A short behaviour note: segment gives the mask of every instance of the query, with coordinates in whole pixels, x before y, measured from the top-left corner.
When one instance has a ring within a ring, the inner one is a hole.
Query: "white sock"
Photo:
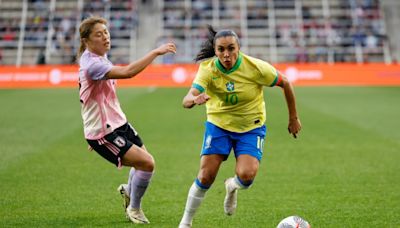
[[[193,218],[197,209],[200,205],[204,198],[205,194],[206,193],[208,189],[203,189],[201,188],[194,182],[191,187],[189,191],[187,200],[185,208],[184,214],[180,223],[181,224],[190,224],[191,226]]]
[[[130,196],[131,182],[135,172],[135,168],[132,167],[130,170],[129,177],[128,176],[128,181],[126,190]]]
[[[237,189],[242,189],[249,188],[241,184],[237,176],[232,177],[234,178],[230,178],[227,180],[227,184],[229,192],[231,192]]]
[[[136,170],[131,180],[130,189],[130,202],[129,206],[132,208],[141,208],[141,202],[142,198],[144,195],[150,182],[150,180],[153,174],[153,172],[148,171]]]

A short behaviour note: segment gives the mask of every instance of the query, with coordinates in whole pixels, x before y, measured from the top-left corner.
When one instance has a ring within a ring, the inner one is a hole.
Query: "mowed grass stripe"
[[[72,129],[79,127],[77,119],[79,110],[73,108],[74,101],[76,104],[76,98],[71,90],[61,90],[0,90],[1,116],[0,120],[1,124],[0,137],[0,155],[2,159],[0,170],[6,168],[12,164],[21,162],[24,158],[45,148],[53,142],[61,139]]]
[[[367,115],[362,115],[354,122],[344,118],[347,114],[357,116],[359,112],[351,109],[351,103],[385,97],[385,89],[365,88],[296,88],[304,128],[296,141],[287,132],[287,113],[282,94],[278,89],[266,90],[269,133],[265,149],[265,154],[254,187],[239,193],[239,207],[236,216],[228,217],[224,216],[222,205],[224,194],[223,180],[233,174],[234,160],[232,156],[222,166],[218,177],[199,210],[194,223],[198,227],[274,227],[284,217],[298,213],[309,220],[314,227],[395,227],[400,225],[397,216],[399,212],[399,169],[395,162],[399,159],[398,133],[387,135],[379,126],[386,127],[391,119],[383,117],[381,126],[371,125],[367,129],[358,123],[378,121]],[[1,186],[0,191],[0,227],[18,227],[74,227],[78,226],[123,227],[132,225],[124,219],[120,197],[115,189],[121,183],[126,181],[128,169],[118,170],[94,153],[86,151],[86,144],[83,137],[79,112],[79,104],[72,100],[64,106],[58,106],[57,113],[69,109],[74,111],[60,118],[61,123],[69,120],[70,128],[44,145],[32,143],[33,151],[0,171]],[[148,149],[153,153],[157,163],[157,168],[151,185],[143,203],[147,215],[152,223],[149,227],[176,227],[182,214],[188,190],[197,173],[205,117],[204,106],[189,111],[181,108],[181,100],[188,89],[158,89],[154,91],[145,89],[121,89],[119,94],[124,111],[142,136]],[[38,97],[61,100],[75,95],[76,90],[63,92],[57,90],[45,91],[46,97],[40,91],[28,92],[32,98]],[[350,93],[355,90],[362,94],[345,103],[344,97],[331,96],[342,93]],[[17,93],[26,96],[26,91],[15,91],[10,98],[19,99]],[[386,96],[393,96],[394,90],[389,88]],[[1,159],[1,167],[9,161]],[[15,125],[16,131],[20,131],[20,126]],[[382,107],[391,106],[382,102]],[[331,102],[324,105],[324,99]],[[393,114],[382,114],[389,117]],[[3,136],[7,137],[2,128]]]

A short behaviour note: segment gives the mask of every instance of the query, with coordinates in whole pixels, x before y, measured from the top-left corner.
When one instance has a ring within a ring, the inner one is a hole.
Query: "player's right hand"
[[[194,102],[195,104],[200,105],[201,105],[207,102],[210,98],[207,94],[203,93],[201,93],[201,94],[195,97]]]
[[[167,43],[160,46],[154,51],[156,51],[158,55],[163,55],[167,53],[176,53],[176,46],[175,44],[170,42],[171,43]]]

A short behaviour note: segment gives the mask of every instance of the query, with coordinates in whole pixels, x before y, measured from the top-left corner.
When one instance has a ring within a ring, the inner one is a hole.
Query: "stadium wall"
[[[327,64],[276,64],[275,67],[286,75],[295,86],[400,86],[400,65],[396,64],[335,64],[331,65]],[[77,65],[49,65],[45,66],[24,66],[20,67],[10,66],[0,66],[0,88],[54,88],[77,87],[78,69]],[[124,87],[189,87],[194,79],[198,66],[195,64],[182,64],[160,65],[155,64],[150,66],[133,79],[119,80],[118,85]]]

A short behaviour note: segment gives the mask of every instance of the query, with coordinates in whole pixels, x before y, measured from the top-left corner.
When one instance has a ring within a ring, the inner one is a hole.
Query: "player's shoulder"
[[[93,53],[86,49],[82,54],[81,58],[88,59],[98,59],[99,57],[99,56]]]
[[[243,60],[246,63],[261,64],[270,64],[266,61],[252,56],[247,55],[243,53],[241,53]]]
[[[199,71],[203,72],[207,72],[207,73],[215,71],[216,66],[215,63],[215,57],[211,58],[205,60],[200,63],[199,67]]]
[[[94,63],[95,62],[102,62],[102,60],[101,56],[95,54],[87,50],[85,50],[80,58],[80,62],[81,66],[84,65],[90,65]]]
[[[215,65],[215,57],[211,58],[204,60],[201,62],[200,63],[200,67],[206,68],[210,68]]]
[[[245,65],[250,66],[254,69],[254,68],[261,72],[263,72],[266,70],[272,70],[274,69],[273,65],[272,65],[268,62],[264,60],[251,56],[243,54],[242,55],[243,61]]]

